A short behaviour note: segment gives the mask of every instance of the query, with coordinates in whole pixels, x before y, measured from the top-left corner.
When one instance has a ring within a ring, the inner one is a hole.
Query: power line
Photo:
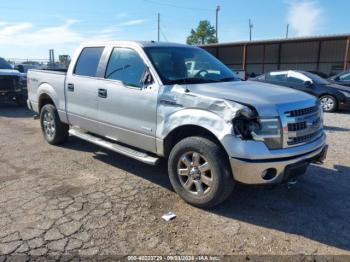
[[[162,35],[166,42],[168,42],[168,40],[165,34],[161,28],[160,27],[160,31]]]
[[[158,43],[160,40],[160,13],[158,13],[158,37],[157,35],[158,39]]]

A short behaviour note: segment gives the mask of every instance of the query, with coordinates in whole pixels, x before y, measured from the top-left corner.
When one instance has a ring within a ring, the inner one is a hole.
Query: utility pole
[[[160,40],[160,13],[158,13],[158,43]]]
[[[252,32],[253,24],[251,23],[251,19],[249,19],[249,38],[251,42],[252,38]]]
[[[52,61],[52,53],[50,48],[49,50],[49,62],[51,65]]]
[[[218,37],[218,15],[220,10],[220,6],[218,5],[216,9],[216,36],[217,42],[219,42]]]
[[[287,24],[286,31],[286,38],[288,38],[289,32],[289,24]]]

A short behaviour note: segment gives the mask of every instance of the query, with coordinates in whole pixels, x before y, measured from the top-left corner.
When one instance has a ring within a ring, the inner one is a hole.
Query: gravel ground
[[[242,254],[246,255],[297,254],[350,255],[350,124],[350,114],[345,112],[325,115],[325,123],[330,147],[326,163],[322,166],[311,166],[305,176],[291,188],[284,185],[269,188],[238,185],[229,200],[213,210],[201,210],[184,203],[171,189],[164,162],[154,168],[72,137],[63,147],[50,146],[42,138],[38,120],[33,120],[31,112],[11,105],[1,105],[0,113],[0,254],[23,254],[37,258],[41,256],[58,258],[63,255],[88,256],[139,254],[204,254],[223,255]],[[169,211],[176,213],[177,218],[169,222],[164,221],[160,216]]]

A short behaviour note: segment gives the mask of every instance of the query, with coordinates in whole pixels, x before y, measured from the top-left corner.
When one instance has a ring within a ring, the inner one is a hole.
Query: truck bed
[[[28,98],[29,102],[32,106],[33,111],[39,113],[39,107],[38,103],[40,96],[44,93],[50,96],[54,103],[57,109],[62,112],[65,110],[65,99],[64,90],[65,84],[66,72],[59,71],[53,70],[38,70],[29,70],[27,75],[28,87]]]

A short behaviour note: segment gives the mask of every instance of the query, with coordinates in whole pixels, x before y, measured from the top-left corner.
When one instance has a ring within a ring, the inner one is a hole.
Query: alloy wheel
[[[211,174],[211,168],[210,164],[205,157],[201,154],[197,152],[187,152],[181,156],[178,162],[177,169],[177,173],[182,186],[188,192],[200,196],[208,193],[209,192],[213,182]]]
[[[46,135],[49,139],[53,139],[54,136],[56,131],[55,128],[56,128],[55,123],[55,121],[52,113],[47,111],[46,111],[43,116],[43,125],[44,131]]]

